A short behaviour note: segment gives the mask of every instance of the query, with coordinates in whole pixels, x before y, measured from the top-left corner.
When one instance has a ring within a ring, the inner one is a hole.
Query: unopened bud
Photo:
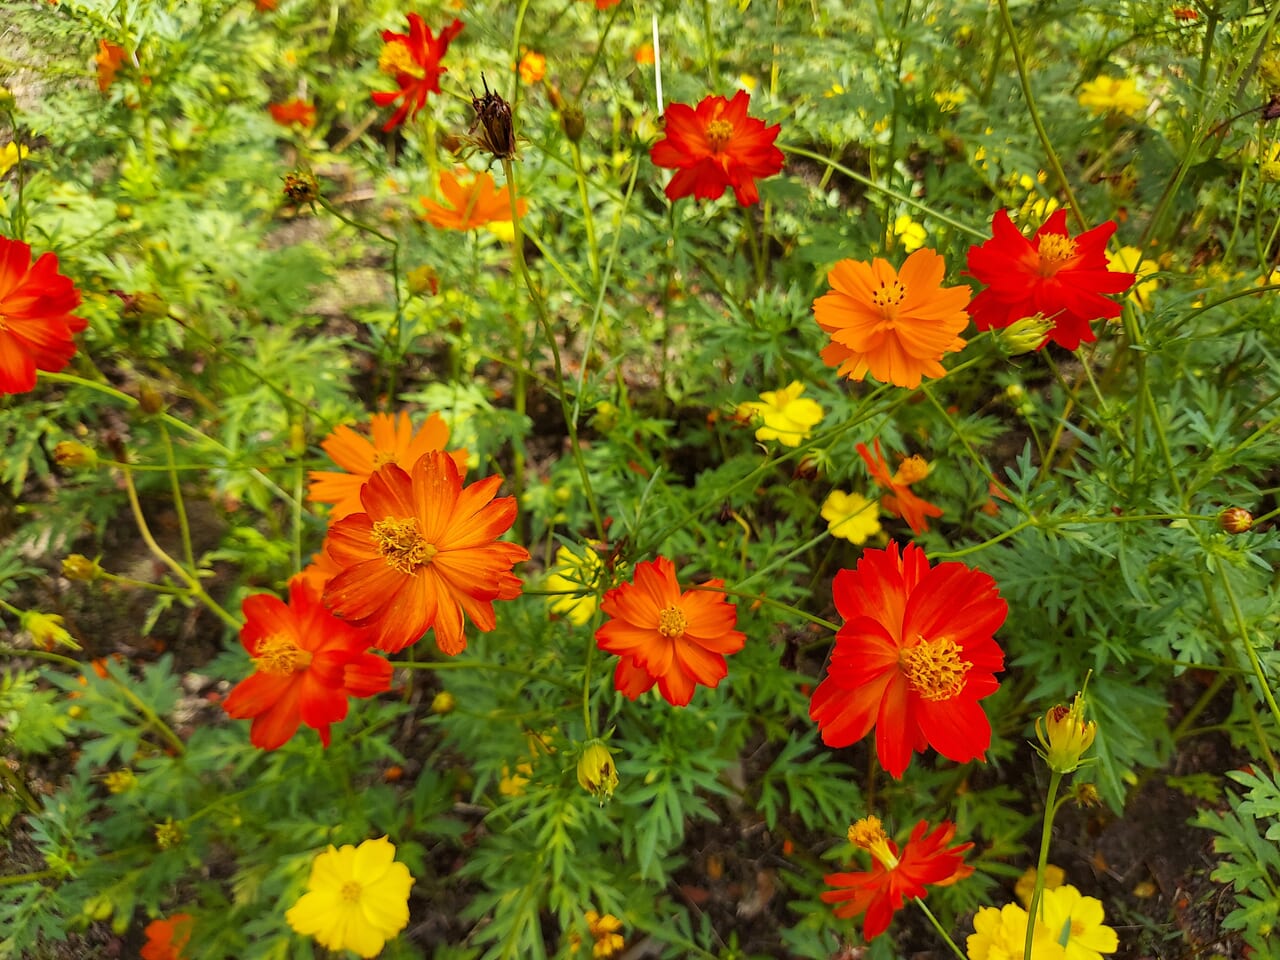
[[[453,694],[447,691],[441,691],[434,696],[430,708],[432,713],[443,715],[450,713],[456,708],[456,700]]]
[[[429,265],[421,265],[408,271],[407,282],[409,292],[414,295],[433,297],[438,294],[440,286],[439,276],[434,268]]]
[[[139,405],[143,412],[149,415],[155,415],[165,411],[166,405],[163,396],[151,383],[144,383],[141,387],[139,393]]]
[[[1101,803],[1101,797],[1095,785],[1091,783],[1083,782],[1073,786],[1071,795],[1076,805],[1081,808],[1090,807],[1098,807]]]
[[[578,143],[582,138],[585,132],[585,117],[581,108],[576,105],[567,105],[561,112],[561,127],[567,138],[574,143]]]
[[[602,803],[610,799],[619,782],[616,766],[612,754],[604,741],[597,738],[589,741],[584,745],[577,764],[577,777],[581,787]]]
[[[82,468],[91,469],[97,467],[98,461],[96,452],[91,448],[77,441],[61,441],[55,445],[54,458],[57,464],[65,468]]]
[[[1231,507],[1222,511],[1219,516],[1219,525],[1223,531],[1233,534],[1240,534],[1246,532],[1252,528],[1254,519],[1249,511],[1239,507]]]
[[[55,614],[47,614],[35,611],[26,611],[20,618],[21,627],[31,635],[34,644],[47,651],[51,650],[56,646],[62,646],[74,650],[80,650],[80,646],[63,626],[63,617]]]
[[[137,779],[133,771],[127,767],[120,770],[110,772],[104,775],[103,782],[110,794],[117,795],[128,791],[137,785]]]
[[[176,822],[170,817],[163,822],[154,825],[154,834],[157,847],[162,850],[170,849],[183,841],[184,834],[181,824]]]
[[[98,578],[103,571],[96,560],[92,560],[80,554],[73,554],[63,559],[61,565],[62,575],[71,580],[90,582]]]
[[[1041,349],[1047,341],[1049,333],[1054,327],[1054,321],[1041,314],[1023,318],[996,332],[996,342],[1003,353],[1007,356],[1016,356]]]
[[[1057,705],[1049,709],[1042,720],[1045,726],[1041,727],[1041,717],[1036,720],[1037,737],[1041,746],[1038,751],[1052,771],[1061,774],[1071,773],[1081,765],[1083,753],[1092,745],[1096,734],[1097,726],[1095,721],[1084,721],[1085,701],[1082,693],[1078,693],[1070,706]]]
[[[11,91],[8,87],[0,85],[0,109],[7,109],[13,106],[15,99]]]
[[[313,203],[320,197],[320,192],[318,182],[314,175],[303,171],[295,171],[285,175],[283,191],[286,199],[293,204],[300,206]]]

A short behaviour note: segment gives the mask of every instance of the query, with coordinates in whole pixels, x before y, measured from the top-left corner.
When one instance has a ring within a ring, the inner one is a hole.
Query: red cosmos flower
[[[735,629],[736,607],[725,600],[725,595],[712,588],[681,591],[672,561],[664,557],[637,565],[633,581],[605,592],[600,609],[612,618],[595,632],[599,649],[621,655],[615,674],[615,687],[632,701],[657,683],[662,696],[674,706],[688,705],[698,683],[714,688],[728,672],[724,655],[738,652],[745,643],[745,635]],[[709,588],[723,587],[723,581],[714,578],[702,586]]]
[[[1108,221],[1072,239],[1065,227],[1066,209],[1061,209],[1052,214],[1029,241],[1013,225],[1006,210],[1000,210],[993,216],[993,239],[969,248],[968,273],[987,286],[970,303],[969,312],[979,330],[1002,329],[1022,318],[1041,314],[1055,323],[1047,338],[1070,350],[1097,339],[1090,325],[1093,320],[1117,318],[1122,305],[1101,295],[1125,292],[1133,285],[1135,274],[1109,270],[1105,247],[1117,224]]]
[[[971,842],[947,848],[955,833],[955,825],[944,820],[927,836],[928,823],[920,820],[902,850],[886,836],[877,817],[867,817],[851,826],[848,833],[850,842],[872,853],[872,868],[870,872],[835,873],[824,876],[824,882],[839,889],[823,892],[820,897],[824,902],[842,904],[834,909],[837,917],[848,918],[865,913],[863,931],[865,939],[870,940],[886,930],[895,912],[902,908],[906,899],[926,897],[926,885],[947,886],[972,874],[974,868],[962,863],[962,855],[974,846]]]
[[[335,617],[321,604],[320,593],[297,576],[290,583],[288,605],[269,593],[247,596],[242,607],[246,622],[240,633],[242,643],[253,658],[256,671],[234,688],[222,706],[235,719],[253,718],[249,740],[260,749],[276,749],[292,737],[301,722],[317,730],[326,748],[330,742],[330,724],[343,720],[348,712],[348,697],[368,697],[389,689],[392,669],[388,661],[369,652],[370,634]]]
[[[439,78],[448,69],[439,65],[452,39],[462,31],[464,24],[456,18],[435,37],[418,14],[410,12],[407,16],[410,31],[408,35],[387,31],[383,31],[384,46],[379,58],[379,70],[394,77],[399,89],[395,91],[377,91],[371,97],[377,106],[387,106],[403,97],[403,101],[384,126],[383,131],[390,130],[422,109],[431,93],[440,93]]]
[[[341,424],[321,443],[321,447],[343,471],[310,471],[307,501],[332,504],[330,519],[335,520],[363,510],[360,497],[362,487],[377,468],[390,462],[409,468],[426,452],[443,449],[449,438],[449,427],[438,414],[432,412],[415,431],[407,412],[397,414],[375,413],[370,416],[370,439]],[[465,472],[468,454],[465,448],[449,452],[461,474]]]
[[[269,104],[268,109],[274,121],[283,126],[289,126],[296,123],[305,128],[310,128],[314,126],[316,117],[316,109],[313,105],[298,98],[294,98],[286,102]]]
[[[492,476],[464,488],[460,471],[449,454],[432,450],[416,460],[410,473],[390,462],[374,472],[360,493],[365,512],[352,514],[331,525],[325,549],[341,570],[325,587],[324,601],[337,616],[374,631],[377,647],[394,653],[414,642],[434,626],[437,646],[445,655],[457,654],[467,646],[462,626],[464,612],[482,632],[492,631],[496,625],[492,600],[514,598],[522,592],[522,581],[510,571],[513,564],[530,559],[522,546],[497,540],[513,523],[517,510],[514,497],[493,498],[503,478]]]
[[[30,391],[35,387],[37,369],[55,373],[66,366],[76,349],[71,335],[86,329],[87,321],[71,313],[80,305],[80,295],[69,278],[59,273],[57,255],[47,251],[32,265],[30,248],[26,243],[0,236],[0,393],[9,394]]]
[[[664,115],[666,137],[651,148],[651,159],[656,166],[679,170],[664,191],[671,201],[692,194],[699,199],[717,199],[731,186],[740,205],[756,204],[759,198],[754,178],[776,175],[783,168],[784,156],[774,144],[781,126],[766,127],[763,121],[747,116],[750,95],[740,89],[730,101],[720,96],[707,96],[694,108],[684,104],[670,104]]]
[[[856,448],[873,478],[890,492],[882,498],[882,504],[887,511],[904,519],[915,534],[928,531],[927,517],[941,517],[942,509],[912,492],[909,485],[927,476],[927,469],[922,458],[917,455],[907,458],[899,469],[891,474],[880,448],[880,441],[876,437],[874,458],[864,443],[858,443]]]
[[[886,550],[865,550],[854,571],[839,570],[833,585],[834,602],[846,622],[837,634],[827,674],[813,694],[809,711],[828,747],[845,747],[863,738],[875,725],[877,751],[882,767],[899,779],[915,753],[929,747],[960,763],[982,757],[990,742],[991,727],[978,701],[998,690],[994,674],[1003,669],[1003,652],[991,636],[1005,620],[1007,607],[990,576],[952,561],[931,568],[924,550],[910,543],[900,556],[897,543],[891,542]]]
[[[194,918],[187,913],[177,913],[167,918],[157,919],[148,924],[144,931],[147,941],[140,950],[141,960],[186,960],[183,951],[191,938],[191,929]]]

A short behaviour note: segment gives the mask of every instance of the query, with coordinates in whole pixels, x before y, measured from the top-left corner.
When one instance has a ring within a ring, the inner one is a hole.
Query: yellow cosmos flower
[[[1095,115],[1121,114],[1135,118],[1148,105],[1148,98],[1137,90],[1136,82],[1130,78],[1118,78],[1101,75],[1083,84],[1078,99],[1080,104]]]
[[[1065,946],[1065,960],[1102,960],[1102,955],[1116,952],[1118,948],[1118,937],[1115,930],[1103,924],[1104,912],[1102,902],[1095,898],[1082,896],[1075,886],[1067,885],[1053,890],[1045,890],[1042,897],[1041,917],[1051,936]]]
[[[878,504],[856,493],[847,493],[834,489],[826,499],[821,510],[821,517],[828,521],[830,534],[843,538],[857,545],[862,545],[871,537],[881,532]]]
[[[1154,261],[1148,258],[1144,259],[1141,250],[1132,246],[1125,246],[1115,253],[1107,252],[1108,265],[1112,271],[1136,273],[1136,281],[1127,299],[1146,309],[1151,308],[1151,293],[1158,285],[1158,281],[1145,279],[1158,271]]]
[[[0,148],[0,177],[5,174],[18,163],[20,159],[24,159],[30,154],[28,149],[24,144],[20,147],[13,141]]]
[[[812,399],[799,397],[805,388],[799,381],[794,381],[782,390],[762,392],[760,401],[751,401],[740,404],[737,411],[739,418],[753,417],[762,421],[755,434],[757,441],[776,440],[785,446],[794,447],[810,436],[813,427],[821,421],[824,415],[822,407]]]
[[[966,939],[966,952],[969,960],[1023,960],[1028,916],[1027,911],[1015,904],[1007,904],[1003,908],[985,907],[979,909],[973,920],[975,933]],[[1034,934],[1031,960],[1065,960],[1065,950],[1050,934],[1049,929],[1042,923],[1037,923]]]
[[[555,566],[546,579],[546,590],[562,593],[548,598],[550,611],[565,616],[572,624],[581,626],[590,620],[598,606],[597,582],[603,566],[600,556],[594,549],[599,541],[588,541],[581,554],[565,546],[559,546],[555,556]]]
[[[1024,908],[1028,907],[1034,891],[1036,872],[1035,867],[1028,867],[1015,885],[1015,895]],[[1061,887],[1065,879],[1065,873],[1062,868],[1052,864],[1046,864],[1044,889],[1051,890]]]
[[[900,240],[903,250],[908,253],[913,252],[923,246],[927,238],[927,233],[924,227],[912,219],[910,215],[904,214],[897,217],[893,223],[892,232],[894,236]]]
[[[359,846],[347,845],[337,848],[331,845],[314,860],[307,886],[308,890],[285,915],[290,927],[300,934],[312,937],[325,948],[336,951],[348,949],[367,959],[379,955],[387,941],[404,929],[410,919],[407,901],[413,880],[406,865],[395,861],[395,846],[385,837],[364,841]]]

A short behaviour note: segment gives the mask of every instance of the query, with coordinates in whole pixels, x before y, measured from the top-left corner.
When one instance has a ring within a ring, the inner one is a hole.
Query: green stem
[[[590,707],[590,688],[592,675],[593,657],[596,647],[594,636],[589,636],[588,641],[582,688],[582,707],[585,732],[585,738],[589,740],[594,737],[594,728],[593,719]]]
[[[1024,57],[1020,47],[1008,5],[1008,0],[997,0],[1003,26],[1008,38],[1018,74],[1021,88],[1028,110],[1028,114],[1035,128],[1049,165],[1058,181],[1071,211],[1082,228],[1088,227],[1084,216],[1048,134],[1036,105]],[[1026,956],[1030,956],[1029,944]]]
[[[529,679],[546,682],[577,694],[579,690],[574,684],[549,675],[499,663],[455,659],[444,661],[391,661],[391,667],[399,669],[413,669],[443,671],[458,670],[484,670],[521,676]]]
[[[574,169],[578,187],[580,203],[583,211],[583,220],[587,241],[587,254],[593,281],[598,290],[600,284],[600,260],[594,226],[593,214],[589,198],[587,181],[579,144],[572,141],[571,148]]]
[[[1052,824],[1058,809],[1057,796],[1062,780],[1062,774],[1051,770],[1049,788],[1047,794],[1041,841],[1037,865],[1035,887],[1028,909],[1028,918],[1023,957],[1032,957],[1032,943],[1039,916],[1039,908],[1044,888],[1045,870],[1047,864],[1050,845]],[[1002,4],[1006,1],[1000,0]]]
[[[922,910],[934,928],[955,955],[962,960],[967,960],[966,954],[959,948],[948,933],[943,927],[932,912],[921,898],[916,897],[912,900],[918,908]]]
[[[558,398],[568,433],[572,453],[583,487],[583,492],[592,516],[598,540],[605,540],[604,523],[593,493],[590,477],[578,439],[577,423],[565,389],[566,385],[558,343],[543,297],[538,290],[528,267],[523,249],[523,230],[517,202],[517,192],[513,165],[509,157],[503,157],[502,164],[508,187],[513,225],[513,253],[519,271],[533,303],[540,323],[551,350]],[[517,375],[523,366],[517,367]]]
[[[168,567],[181,580],[186,584],[192,595],[214,613],[231,629],[238,631],[242,624],[214,600],[204,589],[197,578],[191,574],[165,551],[160,546],[154,538],[144,517],[130,468],[122,465],[120,469],[125,483],[126,491],[138,530],[153,555]]]
[[[6,759],[0,757],[0,778],[13,792],[32,815],[40,813],[40,807],[26,786],[20,772],[11,768]]]
[[[930,218],[945,223],[970,236],[980,239],[989,239],[989,230],[979,229],[959,221],[919,200],[883,185],[858,173],[827,156],[799,146],[779,143],[778,147],[787,153],[812,159],[838,172],[871,190],[878,192],[911,208],[928,214]]]
[[[178,520],[184,558],[188,567],[195,569],[195,562],[188,518],[178,476],[171,437],[165,425],[162,421],[159,425],[162,441],[164,445],[174,507]]]
[[[1239,638],[1244,647],[1262,696],[1277,723],[1280,724],[1280,709],[1268,682],[1263,668],[1254,645],[1249,636],[1249,629],[1239,602],[1223,564],[1218,564],[1219,577],[1232,612]]]

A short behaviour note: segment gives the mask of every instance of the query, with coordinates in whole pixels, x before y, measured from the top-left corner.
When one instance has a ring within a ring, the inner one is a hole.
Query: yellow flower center
[[[1050,276],[1076,255],[1076,241],[1067,236],[1053,233],[1042,234],[1039,242],[1038,251],[1041,261],[1041,273],[1045,276]]]
[[[917,453],[905,459],[901,464],[892,479],[895,484],[908,486],[925,478],[929,472],[928,463]]]
[[[395,451],[388,451],[376,450],[372,459],[375,470],[389,463],[398,463],[397,455]]]
[[[910,687],[926,700],[934,701],[951,699],[959,694],[971,664],[960,658],[961,648],[953,641],[947,638],[931,641],[920,638],[920,643],[902,652],[901,665]]]
[[[393,40],[385,44],[379,56],[378,67],[381,72],[393,76],[404,74],[417,78],[421,78],[425,75],[422,67],[414,59],[408,46],[404,41]]]
[[[419,533],[416,518],[398,518],[388,517],[374,522],[372,530],[372,538],[380,554],[392,568],[403,574],[412,574],[419,568],[430,563],[438,551],[434,545],[425,541]]]
[[[875,859],[887,869],[892,870],[898,865],[898,860],[889,844],[887,835],[884,831],[880,820],[873,816],[861,819],[849,827],[848,838],[851,843],[869,851]]]
[[[362,891],[361,883],[354,881],[347,881],[342,886],[340,892],[341,899],[346,902],[357,903],[360,899]]]
[[[731,139],[735,128],[729,121],[718,119],[710,122],[706,128],[706,138],[713,152],[719,153]]]
[[[872,294],[872,303],[880,309],[885,319],[891,321],[895,319],[897,309],[905,298],[907,293],[905,286],[898,280],[894,280],[882,283]]]
[[[661,611],[659,617],[658,630],[665,638],[676,639],[683,635],[687,626],[687,619],[678,606],[672,605]]]
[[[285,675],[307,669],[312,661],[312,652],[299,648],[290,638],[275,635],[266,639],[259,648],[258,655],[251,659],[258,671],[269,674]]]

